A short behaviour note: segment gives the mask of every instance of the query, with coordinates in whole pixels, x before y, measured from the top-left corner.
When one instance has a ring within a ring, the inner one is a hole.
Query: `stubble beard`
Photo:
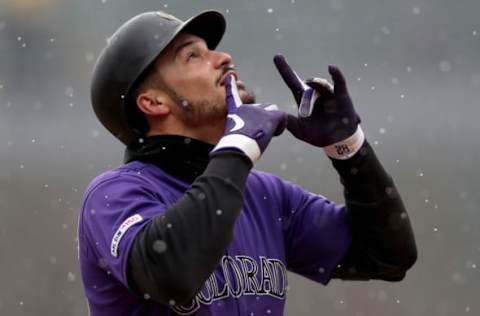
[[[227,107],[224,99],[218,100],[214,100],[204,99],[196,101],[192,101],[182,97],[172,91],[172,95],[170,96],[182,111],[184,115],[180,118],[184,124],[190,127],[198,127],[206,124],[210,125],[214,125],[222,123],[225,121],[227,114]],[[250,104],[255,103],[255,97],[254,93],[245,89],[239,90],[241,99],[244,104]]]

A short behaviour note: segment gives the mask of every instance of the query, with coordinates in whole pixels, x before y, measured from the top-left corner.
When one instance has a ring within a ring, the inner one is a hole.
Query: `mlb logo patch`
[[[137,223],[141,222],[143,219],[141,215],[137,214],[134,215],[128,218],[122,223],[113,236],[111,244],[111,253],[113,257],[118,257],[118,246],[122,238],[126,232],[129,228]]]

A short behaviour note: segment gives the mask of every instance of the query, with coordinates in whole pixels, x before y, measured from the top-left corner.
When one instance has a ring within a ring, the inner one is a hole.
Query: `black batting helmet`
[[[184,31],[198,36],[204,39],[210,49],[214,49],[220,41],[225,31],[226,23],[223,15],[216,11],[206,11],[198,14],[184,22],[169,14],[159,11],[139,14],[122,25],[109,39],[107,45],[101,53],[95,64],[91,86],[91,99],[94,111],[101,123],[117,138],[126,145],[133,143],[138,136],[130,126],[126,111],[130,94],[133,88],[146,69],[175,37],[179,32]]]

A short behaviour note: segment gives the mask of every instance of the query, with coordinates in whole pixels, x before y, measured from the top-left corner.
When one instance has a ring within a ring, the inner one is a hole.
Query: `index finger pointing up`
[[[304,91],[308,89],[308,85],[307,87],[293,69],[287,62],[284,56],[280,54],[275,55],[273,60],[276,67],[285,83],[290,89],[294,95],[296,102],[300,103],[301,98]]]
[[[225,78],[226,100],[227,109],[228,113],[232,113],[236,111],[236,109],[242,105],[242,102],[239,95],[237,85],[235,81],[235,77],[232,75],[230,75]]]

